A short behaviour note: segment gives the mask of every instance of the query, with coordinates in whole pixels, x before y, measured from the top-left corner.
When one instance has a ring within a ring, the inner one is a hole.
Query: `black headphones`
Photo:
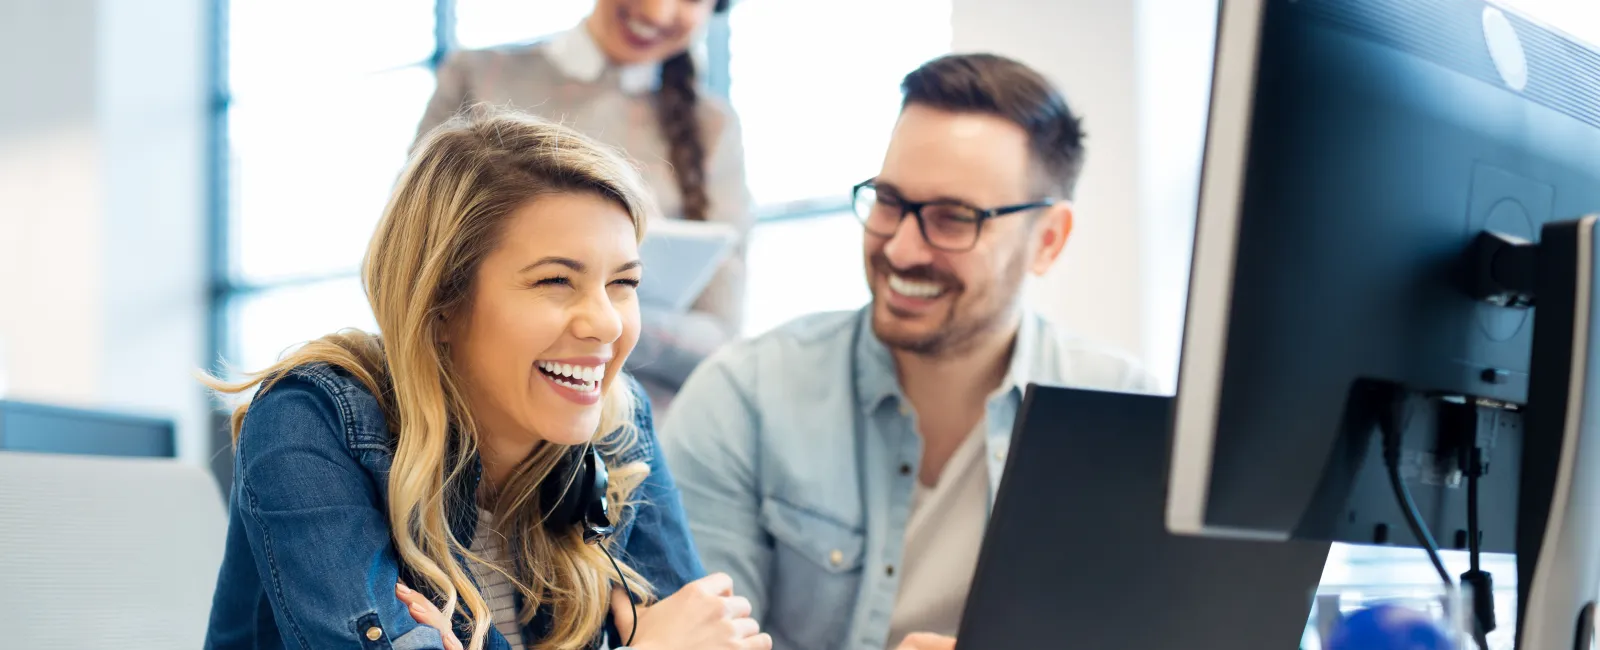
[[[615,529],[611,522],[607,497],[608,477],[606,466],[598,451],[591,444],[571,450],[560,459],[540,491],[545,527],[553,533],[561,534],[576,526],[581,527],[584,543],[593,543],[613,533]]]
[[[545,526],[552,534],[566,534],[574,526],[580,527],[585,544],[592,544],[613,534],[615,529],[611,522],[607,497],[608,475],[604,460],[591,444],[572,450],[561,458],[540,491],[541,505],[545,514]],[[615,568],[624,592],[631,593],[626,576],[611,553],[603,545],[599,546]],[[629,600],[634,616],[634,624],[622,647],[631,646],[638,623],[636,606],[631,595]]]

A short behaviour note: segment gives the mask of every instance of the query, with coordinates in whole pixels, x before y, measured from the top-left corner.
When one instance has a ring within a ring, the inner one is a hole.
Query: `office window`
[[[224,1],[221,79],[216,105],[223,144],[219,152],[219,253],[214,282],[216,352],[233,372],[261,369],[293,346],[340,327],[375,328],[360,287],[359,264],[434,86],[433,67],[450,48],[475,48],[530,41],[575,25],[593,7],[593,0],[349,0],[337,3]],[[875,172],[898,108],[898,80],[918,63],[949,51],[951,0],[741,0],[711,33],[706,74],[713,93],[726,93],[744,123],[749,176],[761,220],[751,235],[746,330],[756,333],[808,312],[856,307],[867,300],[860,259],[861,232],[846,208],[848,187]]]
[[[899,109],[899,80],[923,61],[948,52],[952,41],[951,0],[813,0],[790,2],[753,0],[735,5],[730,14],[730,100],[743,121],[751,188],[759,204],[769,210],[786,203],[831,200],[842,204],[849,187],[875,173]]]
[[[582,0],[279,0],[272,2],[224,2],[217,116],[223,140],[219,174],[221,251],[215,271],[214,338],[229,371],[255,371],[273,363],[288,348],[343,327],[376,328],[359,282],[359,263],[397,177],[434,84],[433,64],[453,45],[483,47],[544,36],[577,23],[593,4]]]
[[[804,2],[748,0],[735,4],[729,15],[729,59],[730,99],[743,124],[749,181],[760,219],[751,235],[745,331],[752,335],[809,312],[857,307],[868,299],[861,266],[861,229],[847,209],[849,187],[876,173],[899,108],[899,79],[926,60],[950,52],[952,0],[808,0]]]
[[[353,269],[398,169],[433,81],[423,65],[434,49],[432,0],[372,0],[314,5],[310,2],[232,3],[227,35],[228,101],[225,106],[229,151],[228,224],[231,280],[241,284],[256,285]],[[372,14],[388,15],[382,30],[363,29]]]
[[[358,276],[350,275],[321,281],[277,286],[252,293],[248,298],[234,301],[229,319],[234,324],[233,335],[238,350],[230,361],[236,370],[254,371],[271,365],[290,347],[344,328],[354,328],[376,332],[377,326],[367,302]]]
[[[534,40],[576,24],[591,12],[594,5],[593,0],[455,0],[455,45],[462,48],[483,48]]]
[[[864,278],[862,251],[862,228],[852,212],[843,211],[802,218],[778,220],[758,224],[752,231],[747,250],[749,259],[744,324],[745,331],[753,334],[767,331],[801,315],[818,312],[852,308],[866,303],[870,297]]]

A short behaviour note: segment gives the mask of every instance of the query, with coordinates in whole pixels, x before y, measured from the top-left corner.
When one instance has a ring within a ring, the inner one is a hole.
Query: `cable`
[[[597,545],[610,561],[615,569],[624,589],[625,594],[628,598],[632,615],[632,626],[623,647],[631,647],[639,625],[636,605],[630,588],[620,566],[604,544]]]
[[[1469,538],[1468,542],[1470,570],[1461,576],[1462,583],[1472,588],[1473,611],[1474,616],[1473,637],[1481,650],[1488,650],[1487,634],[1497,627],[1494,609],[1492,575],[1481,570],[1481,531],[1479,519],[1479,479],[1485,472],[1481,449],[1473,439],[1466,470]]]
[[[1396,386],[1377,420],[1382,437],[1384,461],[1388,472],[1390,482],[1398,503],[1414,536],[1426,551],[1430,560],[1444,584],[1453,587],[1455,583],[1443,563],[1437,543],[1426,526],[1402,478],[1400,470],[1400,455],[1403,419],[1400,414],[1405,404],[1406,393]]]
[[[1468,543],[1471,573],[1481,571],[1480,562],[1480,538],[1481,532],[1479,520],[1479,478],[1480,472],[1473,469],[1481,467],[1481,451],[1475,447],[1470,451],[1471,457],[1467,473]]]

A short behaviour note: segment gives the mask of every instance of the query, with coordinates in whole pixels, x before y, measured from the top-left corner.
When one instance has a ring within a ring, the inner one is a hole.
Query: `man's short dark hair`
[[[1059,90],[1038,72],[1015,60],[992,54],[953,54],[930,60],[904,77],[901,86],[903,97],[902,109],[914,104],[951,112],[972,112],[999,116],[1018,125],[1027,133],[1030,149],[1046,180],[1066,198],[1071,199],[1085,158],[1081,121],[1071,110]]]

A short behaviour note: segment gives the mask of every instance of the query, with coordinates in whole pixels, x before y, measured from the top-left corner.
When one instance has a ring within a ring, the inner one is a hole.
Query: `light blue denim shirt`
[[[750,598],[756,619],[773,635],[775,650],[882,649],[886,646],[899,577],[893,569],[900,561],[922,448],[913,411],[901,391],[891,353],[873,334],[868,310],[807,316],[764,335],[728,346],[699,367],[686,383],[660,425],[663,452],[678,481],[693,534],[707,570],[731,574],[737,592]],[[988,403],[983,427],[991,507],[1025,385],[1031,382],[1149,393],[1155,386],[1129,359],[1062,334],[1033,313],[1023,317],[1007,375]]]

